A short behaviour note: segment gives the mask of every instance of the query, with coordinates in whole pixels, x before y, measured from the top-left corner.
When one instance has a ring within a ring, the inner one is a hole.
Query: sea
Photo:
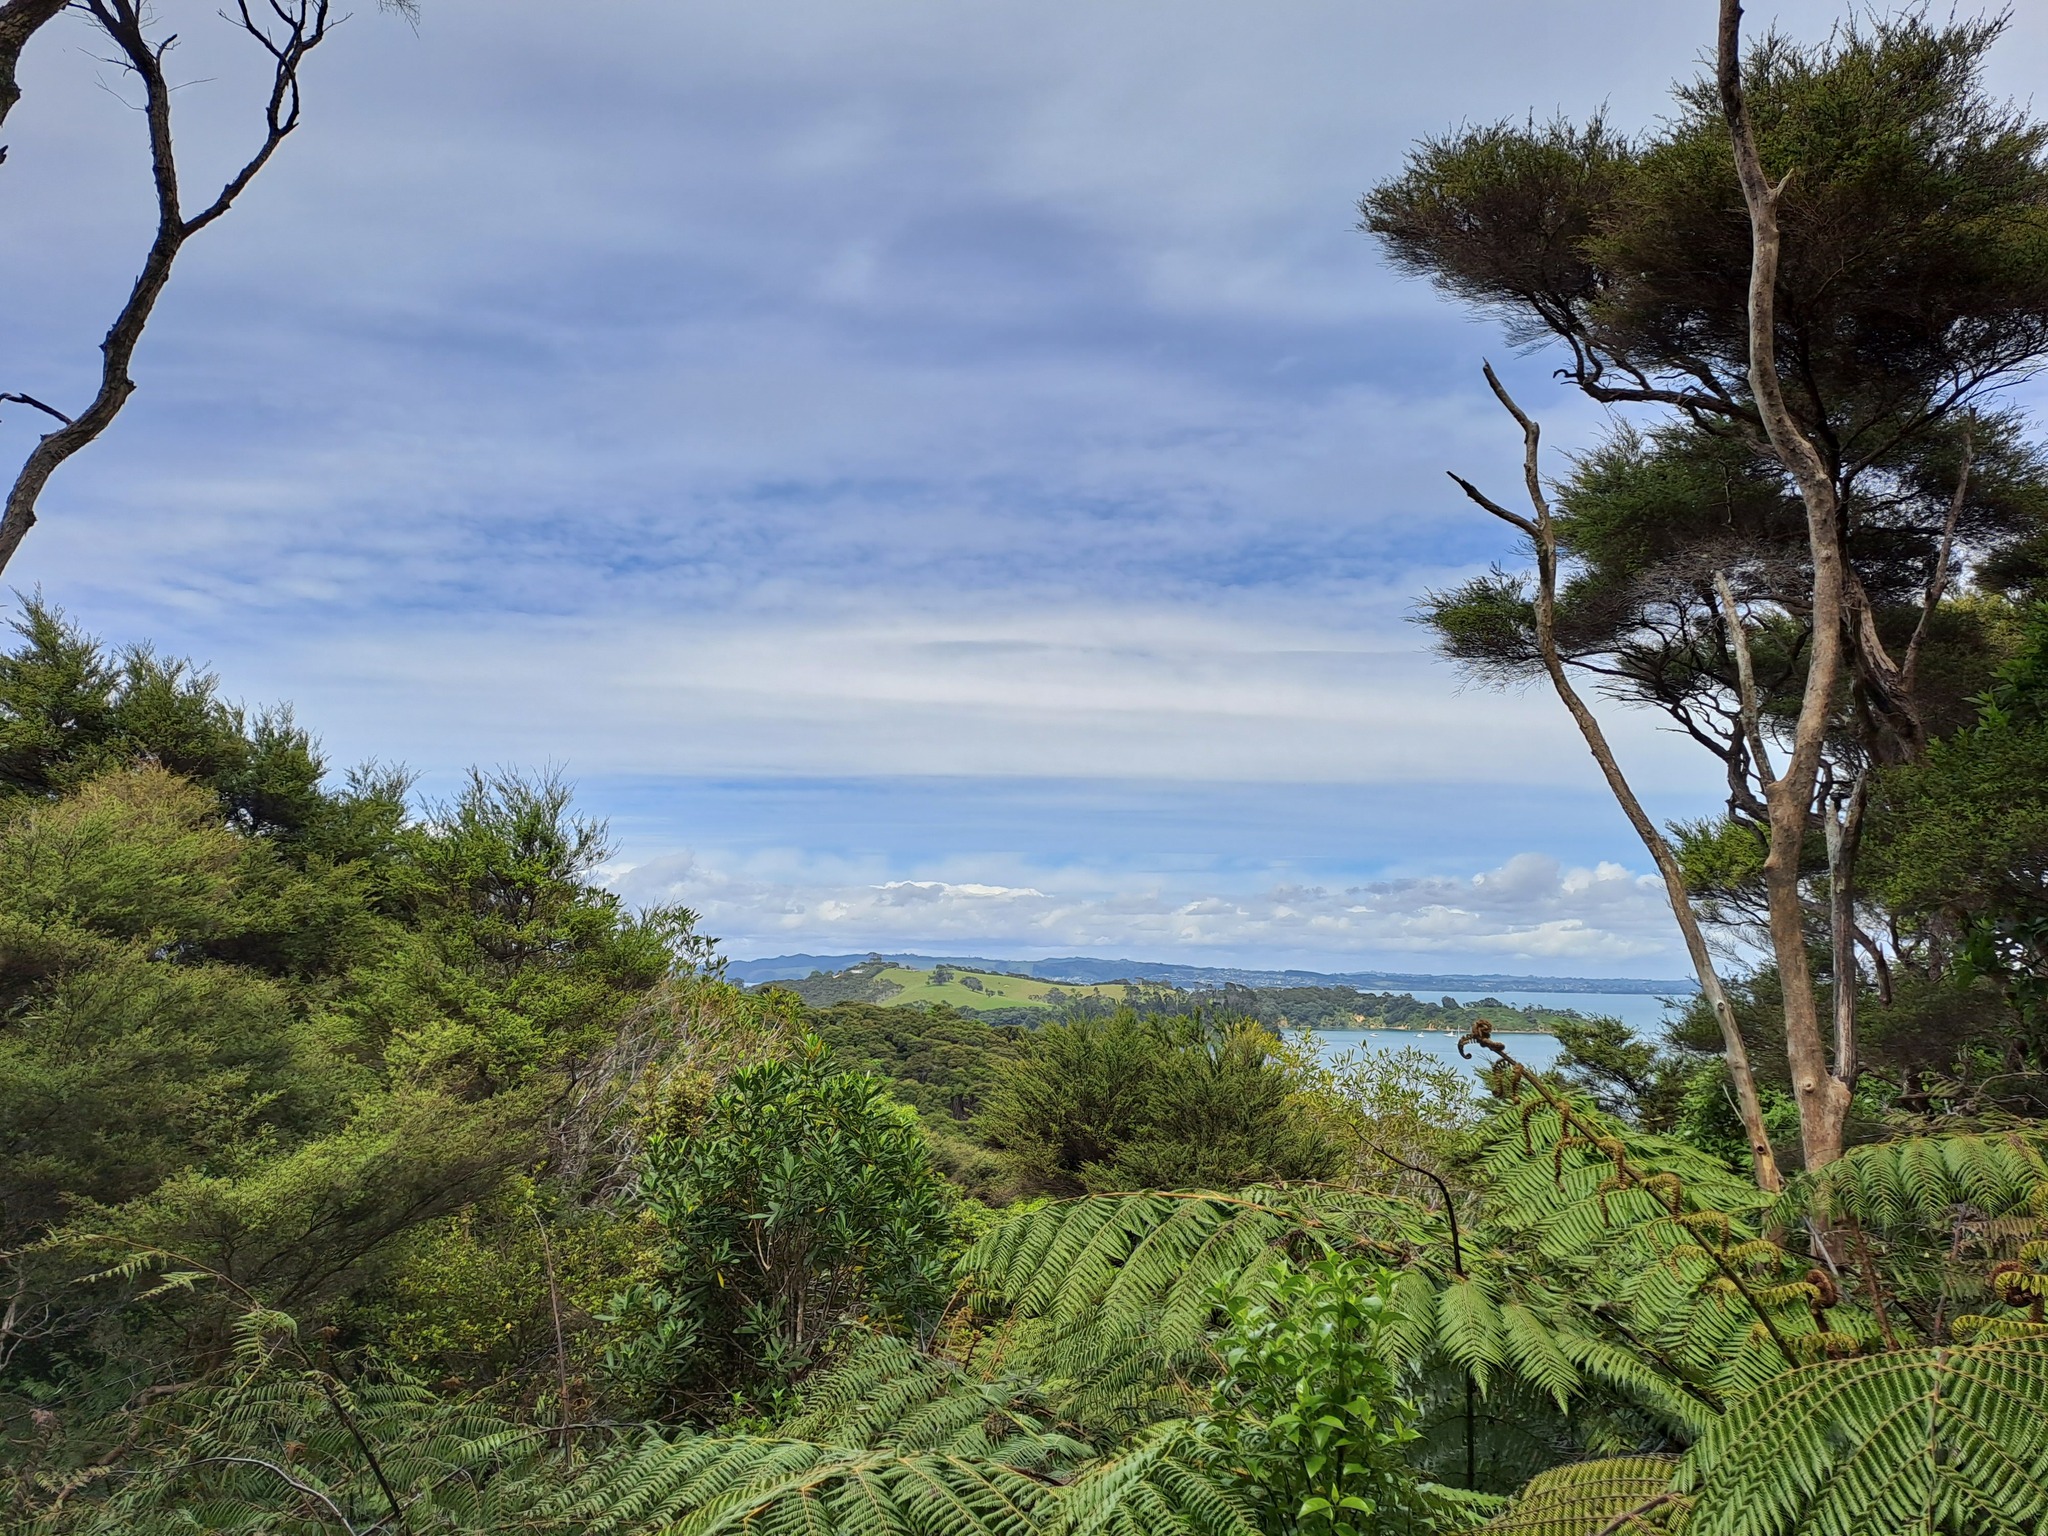
[[[1588,1017],[1615,1017],[1641,1034],[1655,1036],[1666,1016],[1666,1000],[1646,994],[1519,992],[1415,992],[1411,994],[1433,1002],[1450,995],[1463,1005],[1491,998],[1506,1004],[1573,1010]],[[1317,1041],[1325,1053],[1333,1055],[1363,1047],[1374,1049],[1421,1048],[1454,1065],[1460,1065],[1455,1032],[1357,1029],[1316,1031]],[[1552,1035],[1502,1032],[1497,1037],[1516,1058],[1537,1071],[1549,1067],[1561,1053],[1559,1043]]]

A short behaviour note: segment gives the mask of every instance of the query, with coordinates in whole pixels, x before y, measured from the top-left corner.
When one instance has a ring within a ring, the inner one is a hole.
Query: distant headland
[[[1698,991],[1693,979],[1534,976],[1497,973],[1450,974],[1367,971],[1328,973],[1294,969],[1267,970],[1075,956],[1028,960],[865,952],[832,955],[796,954],[730,961],[727,972],[734,980],[749,983],[805,978],[815,971],[836,972],[877,957],[896,966],[919,970],[950,969],[997,972],[1079,984],[1145,980],[1183,989],[1200,990],[1232,984],[1255,987],[1347,986],[1365,989],[1609,994],[1684,997]]]

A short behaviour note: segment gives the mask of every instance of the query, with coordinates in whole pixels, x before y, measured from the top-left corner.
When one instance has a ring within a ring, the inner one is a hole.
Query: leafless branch
[[[1490,513],[1516,527],[1533,538],[1537,535],[1537,528],[1534,523],[1497,503],[1478,489],[1474,484],[1451,471],[1446,472],[1470,499]]]
[[[1746,743],[1761,782],[1767,791],[1775,776],[1768,750],[1761,731],[1761,705],[1755,678],[1752,654],[1745,627],[1730,583],[1725,573],[1717,572],[1714,578],[1737,667],[1740,716]]]
[[[20,393],[3,397],[43,410],[63,423],[30,450],[0,506],[0,570],[4,570],[37,518],[38,499],[59,466],[105,433],[136,387],[129,373],[133,357],[185,242],[226,213],[301,120],[300,72],[307,56],[326,38],[331,17],[329,0],[267,0],[270,16],[260,18],[246,0],[236,0],[236,24],[272,59],[262,143],[205,208],[188,218],[183,211],[172,125],[172,89],[163,63],[176,35],[153,38],[142,0],[76,0],[114,45],[119,61],[141,84],[156,214],[154,232],[136,280],[101,342],[102,363],[95,397],[74,417]],[[12,61],[7,52],[10,20],[39,14],[44,0],[12,0],[0,6],[0,115],[12,102]]]
[[[0,393],[0,401],[20,403],[29,406],[50,416],[67,425],[71,425],[74,419],[35,397],[22,393]]]
[[[1538,649],[1555,691],[1571,715],[1614,796],[1658,868],[1700,984],[1720,1026],[1726,1059],[1751,1151],[1754,1175],[1761,1188],[1776,1191],[1783,1183],[1767,1136],[1753,1073],[1733,1009],[1717,973],[1682,870],[1667,839],[1648,814],[1626,778],[1598,720],[1571,681],[1554,633],[1558,558],[1554,520],[1540,474],[1540,426],[1520,408],[1488,364],[1483,371],[1491,390],[1522,430],[1524,442],[1524,483],[1534,514],[1533,520],[1507,510],[1459,477],[1453,476],[1477,504],[1530,535],[1539,571],[1534,613]]]
[[[19,56],[35,32],[62,12],[68,0],[7,0],[0,7],[0,123],[4,123],[6,116],[21,97],[16,75]],[[4,159],[5,149],[0,146],[0,159]]]
[[[1834,979],[1834,1078],[1853,1088],[1858,1071],[1856,1021],[1858,973],[1854,947],[1859,930],[1855,920],[1854,873],[1867,798],[1868,769],[1858,773],[1850,789],[1831,794],[1824,818],[1830,889],[1829,911]]]

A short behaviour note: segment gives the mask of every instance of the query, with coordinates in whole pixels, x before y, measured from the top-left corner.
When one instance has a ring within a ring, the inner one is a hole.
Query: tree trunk
[[[1843,671],[1847,585],[1841,538],[1842,511],[1832,474],[1785,402],[1775,363],[1775,292],[1780,250],[1777,204],[1784,184],[1772,185],[1763,172],[1742,90],[1739,0],[1721,0],[1717,61],[1718,84],[1752,232],[1753,250],[1749,296],[1749,383],[1772,450],[1798,487],[1806,515],[1813,570],[1811,654],[1790,754],[1782,773],[1765,786],[1771,844],[1765,867],[1771,941],[1782,988],[1786,1045],[1807,1168],[1818,1168],[1840,1156],[1851,1085],[1831,1067],[1822,1032],[1807,945],[1799,879],[1823,748]],[[1853,1039],[1842,1042],[1853,1055]]]

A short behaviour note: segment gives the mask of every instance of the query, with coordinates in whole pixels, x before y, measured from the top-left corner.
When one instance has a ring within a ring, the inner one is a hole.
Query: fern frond
[[[1686,1536],[1933,1536],[1954,1531],[2031,1532],[2048,1519],[2048,1337],[1991,1341],[1963,1348],[1911,1350],[1815,1365],[1777,1376],[1711,1426],[1687,1455],[1677,1483],[1696,1497]]]
[[[1286,1259],[1291,1249],[1313,1254],[1337,1247],[1379,1246],[1397,1254],[1413,1233],[1403,1201],[1323,1189],[1254,1189],[1241,1194],[1147,1192],[1096,1196],[1058,1202],[999,1223],[969,1248],[960,1261],[960,1277],[983,1301],[1023,1317],[1149,1316],[1174,1344],[1191,1338],[1205,1329],[1221,1292],[1243,1290]]]
[[[1205,1451],[1187,1422],[1179,1421],[1158,1425],[1134,1437],[1114,1455],[1096,1464],[1058,1494],[1056,1511],[1044,1536],[1259,1536],[1259,1527],[1245,1503],[1208,1470]]]
[[[1507,1361],[1527,1381],[1554,1400],[1562,1412],[1582,1386],[1582,1377],[1554,1332],[1527,1304],[1515,1300],[1500,1307],[1501,1332]]]
[[[1881,1233],[1913,1228],[1944,1230],[1962,1210],[1993,1219],[2029,1210],[2048,1182],[2048,1139],[2039,1132],[1993,1134],[1949,1134],[1918,1136],[1852,1148],[1820,1171],[1795,1183],[1785,1197],[1789,1217],[1816,1215],[1831,1222],[1854,1221]]]
[[[1493,1369],[1503,1364],[1507,1357],[1500,1309],[1481,1283],[1468,1278],[1454,1278],[1437,1293],[1437,1343],[1449,1360],[1472,1372],[1482,1394],[1486,1390]]]
[[[1673,1517],[1682,1514],[1680,1500],[1671,1490],[1677,1458],[1660,1456],[1630,1456],[1561,1466],[1533,1477],[1505,1512],[1476,1529],[1488,1536],[1593,1536],[1604,1531],[1629,1536],[1665,1530]]]
[[[1088,1445],[1047,1427],[1054,1416],[1035,1384],[1016,1374],[989,1380],[976,1377],[953,1361],[919,1352],[898,1337],[871,1335],[858,1339],[838,1362],[806,1384],[802,1409],[780,1427],[786,1437],[855,1447],[977,1456],[1044,1473],[1072,1465],[1090,1453]]]

